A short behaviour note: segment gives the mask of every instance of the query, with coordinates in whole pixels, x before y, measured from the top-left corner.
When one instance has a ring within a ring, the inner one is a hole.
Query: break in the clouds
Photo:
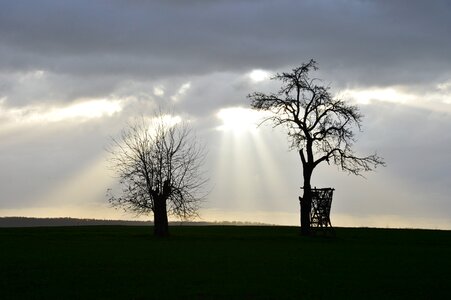
[[[321,69],[316,73],[338,96],[359,104],[366,116],[357,149],[364,153],[376,151],[387,159],[388,167],[368,175],[368,180],[348,177],[332,168],[322,168],[315,177],[317,184],[337,187],[333,210],[341,224],[404,226],[428,226],[451,227],[449,193],[451,140],[448,131],[451,126],[451,22],[449,1],[297,1],[293,0],[231,1],[98,1],[3,1],[0,5],[0,214],[66,215],[110,217],[110,209],[100,207],[105,201],[101,193],[115,181],[106,170],[104,144],[133,116],[151,113],[162,105],[194,124],[209,150],[208,167],[211,179],[211,193],[206,205],[206,216],[295,224],[297,220],[297,196],[301,178],[300,166],[295,153],[288,152],[284,134],[266,127],[247,130],[255,115],[248,113],[246,95],[254,91],[272,91],[278,85],[268,79],[273,73],[287,70],[315,57]],[[390,224],[377,223],[378,216]]]

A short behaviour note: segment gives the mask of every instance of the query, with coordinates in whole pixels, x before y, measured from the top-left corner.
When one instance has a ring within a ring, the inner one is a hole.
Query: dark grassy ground
[[[31,228],[0,228],[0,299],[163,299],[167,298],[200,299],[395,299],[451,299],[451,231],[360,229],[337,229],[335,238],[316,237],[312,238],[300,237],[295,227],[172,227],[172,237],[161,240],[153,238],[149,227],[94,226],[89,227]]]

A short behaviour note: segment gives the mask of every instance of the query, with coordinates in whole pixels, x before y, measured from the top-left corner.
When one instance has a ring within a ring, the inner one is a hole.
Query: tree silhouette
[[[303,196],[299,197],[301,210],[301,234],[310,235],[310,214],[312,202],[312,194],[311,179],[314,168],[323,162],[332,163],[338,166],[342,170],[358,176],[363,172],[372,170],[379,165],[385,165],[383,159],[376,154],[362,157],[356,156],[352,148],[355,141],[354,128],[361,130],[361,124],[362,116],[357,106],[348,104],[342,100],[334,98],[330,93],[328,87],[321,84],[321,81],[315,78],[310,78],[309,73],[318,69],[316,61],[312,59],[289,72],[277,74],[270,79],[282,81],[281,88],[275,93],[268,94],[255,92],[248,95],[253,109],[272,112],[271,116],[262,121],[271,121],[274,126],[284,126],[291,144],[290,149],[298,151],[303,169]]]
[[[177,122],[168,115],[160,113],[151,119],[140,118],[136,119],[123,130],[119,138],[111,138],[111,144],[106,150],[112,154],[111,165],[118,175],[122,189],[121,197],[115,196],[110,188],[108,191],[109,201],[113,206],[123,208],[138,215],[154,213],[154,235],[159,236],[165,236],[169,235],[168,220],[168,214],[187,219],[196,216],[200,203],[203,198],[202,186],[207,181],[202,177],[201,168],[204,158],[204,149],[193,135],[186,123]]]

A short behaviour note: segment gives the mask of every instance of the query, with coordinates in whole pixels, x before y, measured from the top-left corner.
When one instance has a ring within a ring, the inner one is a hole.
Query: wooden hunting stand
[[[310,215],[311,227],[322,228],[328,228],[332,229],[330,218],[330,212],[333,193],[334,189],[332,188],[312,188],[312,203]]]

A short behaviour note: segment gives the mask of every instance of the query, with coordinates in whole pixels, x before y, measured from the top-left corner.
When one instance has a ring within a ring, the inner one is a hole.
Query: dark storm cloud
[[[319,60],[323,69],[335,75],[341,80],[364,81],[368,84],[392,84],[415,81],[426,81],[442,76],[449,76],[451,41],[447,36],[451,27],[449,15],[451,4],[445,1],[149,1],[2,1],[0,13],[0,50],[2,54],[1,69],[6,70],[43,69],[58,73],[76,74],[87,77],[99,74],[120,74],[133,77],[151,77],[168,75],[201,74],[219,70],[232,71],[258,67],[271,69],[294,65],[313,57]]]

